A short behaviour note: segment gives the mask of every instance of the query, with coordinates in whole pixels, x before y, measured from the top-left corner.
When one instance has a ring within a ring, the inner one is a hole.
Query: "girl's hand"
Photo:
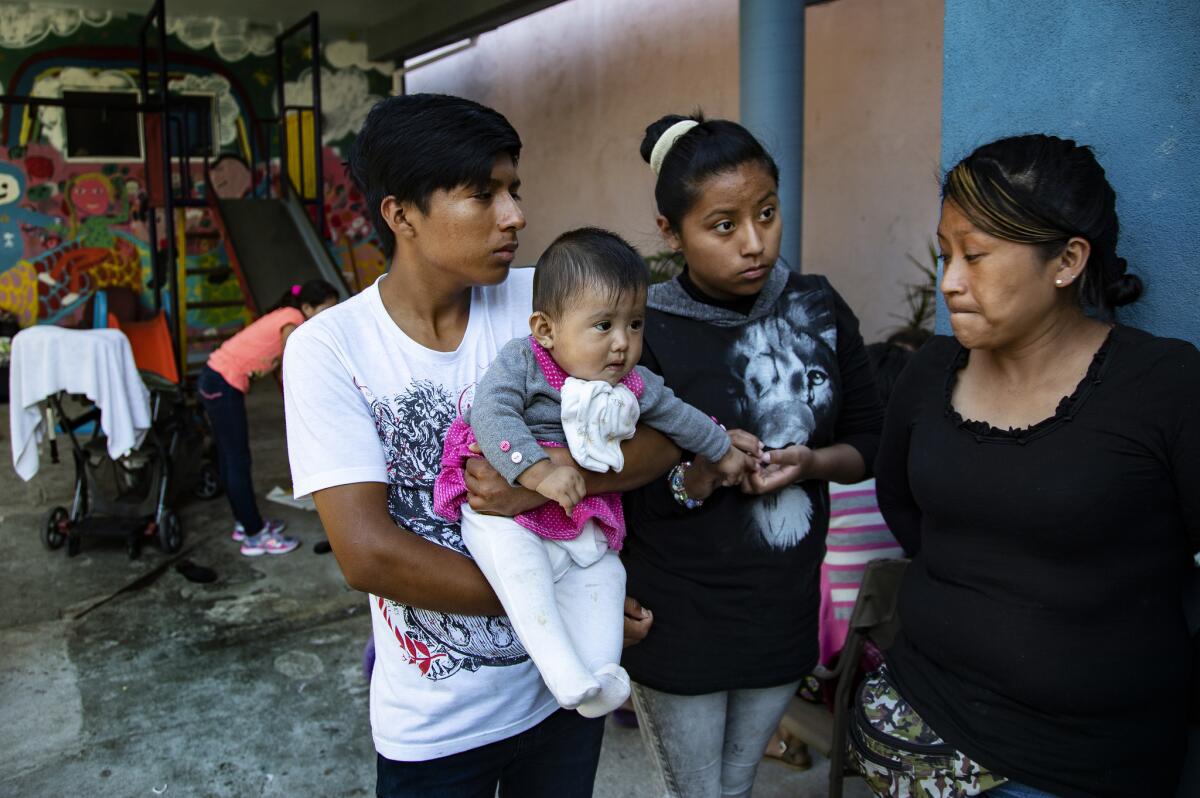
[[[803,445],[793,445],[785,448],[767,452],[763,462],[769,465],[792,466],[798,466],[804,475],[802,479],[809,478],[808,473],[811,469],[815,459],[815,453],[813,449]]]
[[[684,472],[684,487],[689,497],[703,501],[720,487],[737,485],[745,478],[745,474],[760,471],[761,464],[766,462],[763,444],[755,435],[740,429],[728,430],[732,446],[720,463],[714,464],[702,455],[695,456],[691,466]]]
[[[758,495],[773,493],[798,481],[811,478],[815,452],[807,446],[794,445],[785,448],[768,452],[766,457],[767,465],[757,473],[747,475],[742,481],[741,486],[744,493]]]
[[[637,643],[646,637],[653,622],[653,617],[651,611],[645,608],[634,598],[626,596],[624,606],[623,648]]]

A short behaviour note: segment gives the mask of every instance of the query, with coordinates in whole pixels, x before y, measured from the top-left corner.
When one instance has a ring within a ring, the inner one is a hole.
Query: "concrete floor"
[[[323,537],[316,514],[263,502],[263,511],[285,519],[304,547],[286,557],[243,558],[228,536],[232,521],[225,500],[187,502],[180,511],[186,534],[182,556],[219,573],[214,584],[194,584],[184,579],[155,545],[148,545],[139,560],[129,561],[120,539],[85,539],[78,557],[44,549],[37,533],[50,506],[70,503],[71,460],[52,466],[44,456],[41,471],[31,483],[22,483],[12,470],[7,425],[0,425],[0,448],[8,459],[0,471],[0,752],[0,796],[372,796],[375,770],[360,652],[371,627],[365,597],[347,588],[331,555],[315,556],[311,545]],[[594,795],[600,798],[649,798],[654,795],[651,770],[637,733],[609,723]],[[274,485],[289,484],[280,397],[272,384],[263,384],[249,397],[257,487],[261,496]],[[828,764],[820,758],[812,770],[800,773],[770,761],[761,768],[754,796],[761,798],[824,796]],[[846,786],[850,798],[869,794],[854,780]]]

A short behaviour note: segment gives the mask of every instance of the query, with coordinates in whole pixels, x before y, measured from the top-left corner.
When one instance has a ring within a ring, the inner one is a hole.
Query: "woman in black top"
[[[1138,299],[1142,285],[1116,253],[1118,230],[1114,193],[1088,147],[1038,134],[985,144],[951,170],[945,179],[938,237],[945,271],[941,284],[955,338],[936,337],[915,356],[893,393],[876,468],[879,504],[889,526],[913,559],[900,591],[901,634],[886,658],[885,670],[865,684],[853,736],[856,755],[878,794],[1034,796],[1171,796],[1181,765],[1192,653],[1180,597],[1200,536],[1200,353],[1190,344],[1110,323],[1113,308]],[[923,786],[885,762],[914,754],[927,765]]]
[[[799,681],[816,664],[819,572],[828,520],[828,480],[855,482],[867,474],[878,444],[883,412],[855,317],[824,278],[798,274],[776,265],[781,235],[776,164],[752,135],[734,122],[668,116],[649,126],[641,152],[657,174],[658,224],[667,243],[682,254],[688,266],[679,278],[650,288],[642,363],[659,373],[680,398],[716,416],[750,452],[768,451],[765,469],[742,486],[713,491],[715,479],[701,457],[679,464],[671,476],[625,496],[628,536],[622,558],[628,573],[627,592],[653,611],[654,621],[644,641],[625,650],[623,663],[632,676],[641,729],[669,796],[748,796],[763,751]]]

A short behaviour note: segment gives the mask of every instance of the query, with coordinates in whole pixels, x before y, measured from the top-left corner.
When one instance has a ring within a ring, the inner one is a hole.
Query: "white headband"
[[[654,145],[650,157],[650,165],[653,172],[658,176],[666,156],[677,141],[690,130],[700,124],[692,119],[686,119],[675,123],[666,129]]]

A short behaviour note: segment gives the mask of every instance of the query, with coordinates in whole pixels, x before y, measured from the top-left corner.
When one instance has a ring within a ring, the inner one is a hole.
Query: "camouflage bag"
[[[882,798],[962,798],[979,795],[1006,782],[1005,778],[996,776],[940,738],[899,694],[889,679],[885,667],[865,678],[859,688],[853,716],[849,724],[849,758],[874,793]]]

